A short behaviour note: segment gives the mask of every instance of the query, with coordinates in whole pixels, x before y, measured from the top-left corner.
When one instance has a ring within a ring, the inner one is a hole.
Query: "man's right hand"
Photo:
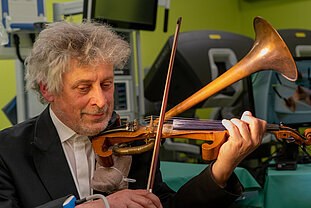
[[[158,197],[152,193],[146,190],[132,190],[126,189],[114,193],[106,197],[109,203],[110,207],[111,208],[162,208],[161,202],[160,201]],[[104,204],[102,200],[94,200],[96,201],[89,202],[76,206],[76,208],[100,208],[104,207]]]

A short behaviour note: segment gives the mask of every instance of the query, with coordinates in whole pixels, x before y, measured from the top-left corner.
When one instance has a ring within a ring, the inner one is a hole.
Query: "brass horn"
[[[276,30],[267,21],[260,17],[255,17],[253,23],[256,37],[252,48],[246,56],[236,64],[224,73],[191,96],[168,111],[165,115],[165,120],[169,119],[185,111],[208,98],[221,90],[238,81],[256,72],[266,70],[273,70],[279,72],[286,78],[291,81],[296,81],[298,74],[296,65],[288,48]]]

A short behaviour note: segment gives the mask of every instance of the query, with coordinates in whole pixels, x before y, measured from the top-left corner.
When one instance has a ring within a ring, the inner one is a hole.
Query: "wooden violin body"
[[[104,132],[99,136],[92,139],[93,148],[96,154],[102,159],[101,163],[106,166],[111,166],[112,162],[111,158],[112,154],[121,155],[126,155],[139,154],[143,152],[151,150],[153,147],[156,134],[157,125],[155,123],[157,122],[151,122],[147,125],[141,125],[135,124],[135,128],[123,128],[115,129]],[[202,154],[203,159],[208,161],[216,158],[218,154],[218,150],[223,142],[225,142],[228,135],[226,130],[219,131],[215,130],[177,130],[173,128],[173,124],[165,123],[163,126],[161,138],[185,138],[190,139],[201,140],[205,141],[202,146],[203,149]],[[130,147],[131,143],[138,140],[145,141],[145,145]]]
[[[117,128],[109,130],[92,139],[93,148],[95,152],[101,159],[101,164],[108,167],[113,165],[112,159],[112,155],[128,155],[139,154],[153,149],[157,126],[156,120],[151,119],[149,123],[144,125],[139,124],[137,121],[131,122],[124,128]],[[216,159],[221,146],[228,138],[228,133],[222,125],[220,121],[196,120],[173,119],[173,122],[168,122],[163,125],[162,134],[161,138],[183,138],[203,141],[205,142],[201,145],[202,151],[202,159],[208,161]],[[278,140],[285,140],[289,142],[294,142],[300,145],[311,145],[311,129],[306,129],[304,135],[302,135],[297,131],[284,125],[268,124],[267,128],[267,132],[273,133]],[[130,146],[135,141],[144,141],[145,145],[137,146]],[[186,128],[176,126],[176,123],[182,122],[187,124]],[[191,125],[194,121],[196,125],[192,125]],[[196,129],[199,126],[200,129]]]

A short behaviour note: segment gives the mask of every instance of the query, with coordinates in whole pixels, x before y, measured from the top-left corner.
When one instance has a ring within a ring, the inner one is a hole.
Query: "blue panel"
[[[38,14],[36,15],[41,16],[45,16],[44,11],[44,0],[37,0],[37,2]]]
[[[8,0],[1,0],[2,8],[2,13],[7,12],[7,14],[9,10],[8,9]]]
[[[3,19],[2,17],[2,23],[4,26],[5,27],[6,27],[5,20],[4,16],[3,18],[3,13],[5,13],[9,14],[8,4],[8,0],[1,0],[2,8],[2,15]]]
[[[21,29],[30,30],[34,30],[34,24],[32,23],[13,23],[10,25],[12,29],[16,28]]]

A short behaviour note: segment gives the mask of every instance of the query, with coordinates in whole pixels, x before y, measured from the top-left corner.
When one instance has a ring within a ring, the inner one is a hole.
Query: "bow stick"
[[[152,192],[154,182],[155,172],[158,160],[158,157],[161,139],[163,123],[164,123],[165,114],[167,103],[169,89],[171,78],[174,61],[176,52],[178,35],[180,28],[182,18],[180,16],[177,21],[177,23],[173,41],[172,49],[170,59],[167,76],[166,81],[163,98],[162,99],[162,104],[158,123],[156,136],[155,141],[152,158],[147,187],[148,192]]]

